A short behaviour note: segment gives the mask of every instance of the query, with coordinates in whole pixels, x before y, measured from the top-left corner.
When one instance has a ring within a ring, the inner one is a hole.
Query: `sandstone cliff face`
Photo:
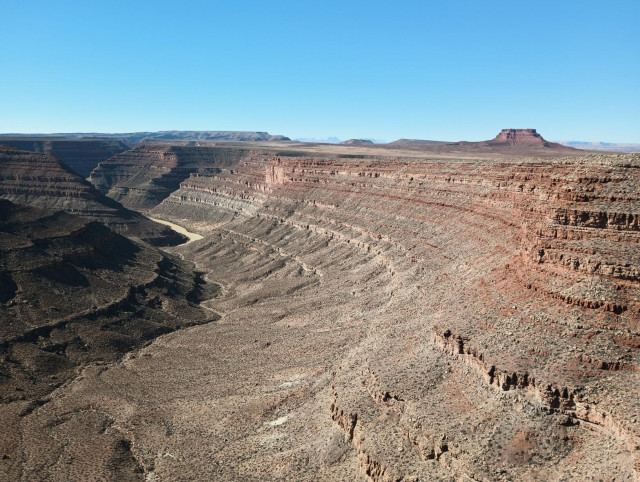
[[[494,139],[488,142],[495,144],[508,144],[512,146],[517,145],[539,145],[543,146],[547,143],[535,129],[503,129]]]
[[[8,138],[0,137],[0,145],[7,145],[22,150],[48,154],[64,162],[71,170],[84,178],[88,177],[91,171],[101,162],[128,149],[122,142],[116,140],[100,139],[59,139],[37,138]]]
[[[640,408],[637,396],[640,379],[640,232],[638,228],[640,159],[637,155],[470,161],[448,160],[331,157],[242,151],[241,157],[207,172],[200,162],[151,212],[201,232],[205,237],[178,250],[223,283],[223,296],[206,304],[224,315],[220,322],[182,331],[142,351],[146,355],[83,378],[56,392],[51,402],[27,418],[32,427],[43,426],[85,406],[108,414],[134,444],[131,451],[148,478],[198,477],[231,480],[274,479],[324,480],[365,478],[371,480],[524,480],[601,479],[634,480],[640,472]],[[152,199],[157,186],[146,181],[122,196],[123,202]],[[86,460],[79,448],[64,448],[76,461]],[[154,387],[152,398],[136,379]],[[123,178],[133,186],[133,167]],[[79,427],[89,424],[74,416]]]
[[[529,151],[534,155],[540,152],[549,151],[570,152],[575,150],[567,146],[560,144],[546,141],[535,129],[503,129],[494,139],[479,143],[471,143],[474,144],[479,144],[485,147],[496,149],[507,148],[511,150],[519,150],[525,152]]]
[[[111,227],[118,232],[143,239],[156,245],[177,244],[185,239],[166,227],[157,224],[136,213],[125,209],[119,204],[101,194],[89,183],[76,174],[67,169],[59,160],[49,155],[22,151],[10,147],[0,146],[0,197],[18,203],[32,206],[64,211],[97,219]]]
[[[634,476],[638,469],[638,408],[635,404],[639,328],[638,273],[640,258],[638,230],[637,157],[591,158],[494,162],[360,160],[345,158],[282,157],[256,153],[215,174],[194,173],[152,211],[212,233],[192,256],[225,274],[225,280],[239,279],[233,271],[243,265],[241,287],[248,283],[249,253],[256,251],[259,266],[272,257],[297,265],[314,287],[298,287],[293,291],[319,300],[313,307],[284,309],[284,320],[312,319],[318,330],[332,330],[330,346],[349,346],[342,355],[328,347],[318,363],[333,365],[329,398],[332,418],[354,448],[361,472],[374,480],[395,480],[415,473],[427,478],[485,477],[548,478],[563,473],[605,473],[605,458],[585,469],[570,461],[594,457],[599,448],[617,461],[620,477]],[[231,300],[235,316],[248,316],[237,304],[249,303],[253,316],[269,318],[269,306],[254,308],[259,295]],[[335,333],[344,314],[348,313],[348,333]],[[290,355],[293,342],[281,341],[279,350]],[[258,324],[259,337],[277,336]],[[304,328],[282,336],[303,336]],[[285,304],[291,296],[275,295]]]

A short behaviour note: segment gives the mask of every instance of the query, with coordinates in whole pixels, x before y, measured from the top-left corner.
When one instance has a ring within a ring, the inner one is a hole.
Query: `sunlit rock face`
[[[547,143],[535,129],[504,129],[490,142],[495,144],[504,143],[511,145],[543,145]]]

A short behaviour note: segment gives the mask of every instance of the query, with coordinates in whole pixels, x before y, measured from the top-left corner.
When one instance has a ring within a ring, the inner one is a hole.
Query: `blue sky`
[[[493,137],[502,127],[534,127],[547,139],[625,142],[640,142],[640,1],[425,1],[196,1],[0,0],[0,132],[123,132],[147,130],[258,130],[295,137],[360,137],[393,140],[401,137],[444,140],[480,140]]]

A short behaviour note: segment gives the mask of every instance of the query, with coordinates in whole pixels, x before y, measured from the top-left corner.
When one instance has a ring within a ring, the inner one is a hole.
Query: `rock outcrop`
[[[72,172],[57,159],[49,155],[18,150],[7,146],[0,146],[0,197],[14,202],[31,206],[63,211],[96,219],[104,223],[120,233],[139,238],[156,245],[175,245],[187,240],[171,229],[153,222],[139,214],[124,208],[118,203],[103,195],[80,176]]]
[[[488,144],[493,145],[525,146],[530,147],[528,146],[550,147],[551,143],[547,142],[535,129],[503,129],[496,137],[488,142]]]
[[[102,139],[67,139],[45,138],[31,138],[25,137],[9,138],[0,136],[0,145],[7,145],[22,150],[48,154],[60,160],[74,172],[85,178],[89,176],[90,172],[101,162],[128,149],[122,142],[116,140]]]

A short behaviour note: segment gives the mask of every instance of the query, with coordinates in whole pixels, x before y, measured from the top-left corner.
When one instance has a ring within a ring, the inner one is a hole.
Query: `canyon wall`
[[[118,203],[103,195],[81,177],[68,169],[61,161],[49,155],[24,151],[0,145],[0,198],[6,199],[21,204],[55,210],[59,210],[98,220],[120,233],[147,241],[156,245],[174,245],[180,243],[187,239],[168,228],[153,222],[138,213],[127,209]]]
[[[135,206],[204,234],[203,239],[174,249],[221,285],[221,296],[204,304],[222,315],[217,322],[179,331],[140,351],[140,356],[98,371],[88,371],[25,419],[31,428],[66,420],[64,414],[93,410],[106,414],[131,443],[130,451],[144,477],[240,480],[542,480],[637,479],[640,472],[640,362],[640,228],[640,159],[638,155],[459,160],[317,155],[250,151],[221,155],[192,148],[187,170],[168,147],[142,147],[93,172],[92,182],[126,205]],[[87,460],[79,448],[49,440],[55,450],[76,461]],[[33,429],[24,440],[43,444]],[[90,423],[73,416],[77,428]]]
[[[7,145],[22,150],[48,154],[60,160],[73,171],[84,178],[88,177],[91,171],[101,162],[128,149],[128,147],[118,140],[102,139],[68,139],[34,138],[23,137],[11,138],[0,136],[0,145]]]
[[[91,174],[89,180],[100,191],[129,208],[143,210],[152,208],[158,204],[179,186],[192,172],[215,173],[222,167],[232,165],[246,154],[246,150],[241,148],[198,147],[161,145],[142,146],[115,156],[99,165]]]

